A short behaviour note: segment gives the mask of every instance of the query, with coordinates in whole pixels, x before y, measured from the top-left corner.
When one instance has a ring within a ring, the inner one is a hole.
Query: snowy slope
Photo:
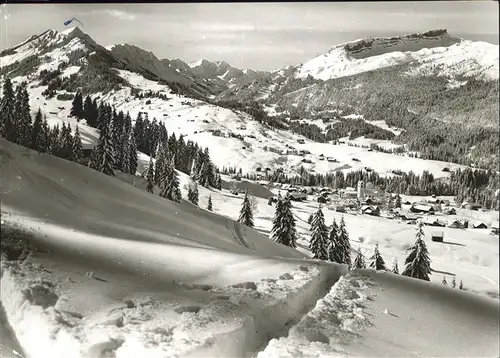
[[[343,266],[304,260],[304,254],[275,243],[252,229],[244,229],[232,221],[187,203],[177,204],[150,194],[123,182],[67,161],[30,151],[1,140],[3,176],[2,187],[2,228],[20,229],[32,245],[27,258],[13,263],[4,261],[2,280],[2,304],[21,344],[31,358],[44,357],[49,351],[52,357],[101,357],[106,348],[116,352],[116,357],[147,356],[151,357],[182,356],[193,354],[208,356],[241,356],[255,351],[288,322],[312,305],[345,270]],[[234,344],[236,337],[246,337],[246,343]],[[123,304],[124,300],[135,302],[133,308]],[[244,287],[230,287],[235,284],[244,284]]]
[[[297,68],[296,77],[303,78],[309,75],[317,79],[324,80],[347,76],[405,63],[416,62],[415,66],[409,73],[413,75],[427,73],[435,74],[436,66],[439,74],[445,76],[462,74],[483,77],[487,79],[499,79],[498,54],[498,46],[483,42],[476,42],[452,38],[444,30],[425,33],[392,38],[380,38],[362,39],[334,46],[331,50],[308,61]]]
[[[154,118],[164,122],[168,131],[184,135],[186,139],[190,139],[210,149],[211,157],[217,166],[231,166],[242,168],[244,172],[250,172],[259,167],[275,169],[282,168],[288,173],[296,173],[301,165],[321,173],[339,170],[347,171],[361,169],[368,166],[383,175],[389,175],[394,168],[418,173],[428,169],[436,178],[446,177],[450,174],[442,171],[443,167],[458,168],[463,166],[454,164],[375,152],[370,152],[366,149],[348,146],[347,144],[333,145],[329,143],[317,143],[286,131],[273,131],[252,120],[249,115],[212,105],[202,101],[190,99],[172,93],[168,87],[146,79],[133,72],[118,70],[120,76],[128,81],[134,87],[144,91],[161,91],[168,95],[169,100],[165,101],[157,98],[143,99],[131,98],[129,89],[98,95],[107,102],[113,105],[119,110],[130,113],[134,121],[139,111],[147,113],[150,119]],[[301,162],[304,157],[297,155],[278,154],[269,150],[270,146],[282,153],[291,147],[297,150],[309,150],[312,155],[305,155],[314,163],[306,164]],[[211,135],[210,130],[219,130],[227,134],[232,133],[242,135],[244,140]],[[335,157],[340,162],[334,163],[318,160],[320,155]],[[305,140],[305,144],[297,144],[300,138]],[[152,103],[145,105],[148,99]],[[352,161],[356,157],[360,162]],[[371,141],[380,144],[385,143]]]

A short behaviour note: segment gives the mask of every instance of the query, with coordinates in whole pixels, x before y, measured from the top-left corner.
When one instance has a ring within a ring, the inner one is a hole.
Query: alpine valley
[[[306,62],[270,71],[237,68],[224,61],[161,59],[149,51],[130,44],[99,44],[78,26],[61,31],[50,29],[0,52],[1,97],[0,101],[1,219],[1,324],[0,345],[2,357],[58,358],[207,357],[393,357],[498,356],[499,311],[499,50],[498,45],[454,37],[443,29],[395,37],[373,37],[338,44]]]

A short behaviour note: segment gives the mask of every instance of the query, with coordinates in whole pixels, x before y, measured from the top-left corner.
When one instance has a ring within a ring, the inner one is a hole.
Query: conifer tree
[[[114,176],[114,148],[112,147],[111,128],[111,123],[107,122],[101,130],[99,139],[98,143],[96,147],[96,154],[95,158],[96,162],[96,169],[101,172],[107,175]]]
[[[213,208],[211,195],[210,195],[208,200],[208,204],[207,208],[209,211],[213,211]]]
[[[32,127],[32,120],[30,107],[29,102],[29,94],[27,90],[27,84],[23,83],[18,86],[18,97],[16,100],[16,114],[15,112],[16,120],[17,130],[16,130],[18,137],[17,143],[26,147],[29,147],[31,143]]]
[[[156,185],[160,185],[164,166],[166,162],[166,159],[168,155],[168,148],[166,148],[160,143],[158,147],[157,152],[154,173],[155,171],[154,181]]]
[[[49,153],[50,149],[50,129],[47,121],[46,116],[44,116],[41,129],[40,142],[40,146],[38,150],[42,153]]]
[[[131,133],[129,141],[128,153],[129,155],[128,165],[129,169],[129,173],[135,175],[137,171],[138,163],[137,145],[136,144],[135,136]]]
[[[459,287],[460,290],[463,290],[464,288],[462,281],[463,280],[460,280]]]
[[[74,97],[72,103],[72,107],[70,113],[70,115],[76,117],[78,120],[84,118],[84,107],[82,95],[80,92],[77,92]]]
[[[443,276],[442,284],[444,285],[448,285],[447,284],[446,276]]]
[[[456,278],[454,275],[451,283],[451,287],[454,288],[456,287]]]
[[[311,225],[314,217],[314,214],[312,213],[311,212],[310,216],[309,216],[307,221],[309,225]]]
[[[394,259],[393,263],[392,272],[393,273],[395,274],[399,274],[399,270],[398,263],[397,259]]]
[[[14,141],[16,136],[15,127],[16,123],[15,116],[15,96],[13,86],[11,81],[9,77],[5,76],[3,87],[3,94],[0,103],[0,135],[4,138],[10,141]]]
[[[361,251],[361,248],[358,248],[358,252],[353,263],[352,268],[357,269],[365,269],[366,267],[365,259],[364,256]]]
[[[72,156],[73,152],[73,145],[74,141],[72,136],[71,133],[71,128],[68,123],[67,127],[63,121],[63,126],[60,135],[61,148],[60,153],[61,158],[63,158],[69,160],[73,160]]]
[[[296,236],[295,219],[291,210],[291,205],[290,201],[288,197],[283,198],[279,197],[276,205],[276,209],[275,216],[273,220],[273,227],[271,233],[271,238],[276,242],[288,246],[295,248],[296,246]]]
[[[249,227],[254,227],[253,214],[252,208],[248,191],[245,191],[245,196],[243,200],[239,218],[238,220],[240,223]]]
[[[198,205],[199,201],[199,195],[198,186],[196,182],[197,181],[191,180],[189,184],[188,191],[188,200],[195,205]]]
[[[334,218],[331,230],[329,236],[329,244],[328,248],[329,256],[330,261],[338,263],[343,263],[343,251],[342,246],[339,240],[338,233],[339,235],[339,228],[336,222],[335,218]]]
[[[222,190],[222,180],[220,174],[218,174],[217,177],[216,184],[215,188],[219,190]]]
[[[347,264],[350,268],[351,264],[351,247],[348,234],[346,228],[346,227],[343,215],[341,218],[338,234],[338,242],[340,243],[342,250],[343,260],[342,258],[342,263]]]
[[[312,221],[311,226],[311,237],[309,250],[313,253],[313,259],[328,260],[328,230],[325,223],[324,215],[320,207],[315,214]]]
[[[72,160],[76,162],[77,163],[82,164],[83,162],[83,146],[78,126],[77,124],[75,131],[75,135],[73,136],[72,149]]]
[[[42,114],[40,109],[38,109],[37,114],[36,112],[35,119],[33,125],[33,129],[31,135],[31,139],[29,147],[32,149],[42,152],[41,148],[43,141],[43,137],[42,139],[43,133],[43,127],[42,129],[43,123],[43,119]]]
[[[154,193],[154,168],[153,157],[150,157],[150,160],[147,172],[146,181],[147,179],[147,188],[146,188],[149,193]]]
[[[382,270],[387,271],[387,270],[384,259],[382,257],[379,251],[378,244],[377,242],[375,246],[374,254],[370,259],[371,261],[369,266],[370,268],[374,268],[376,270]]]
[[[423,221],[419,221],[416,230],[416,240],[414,246],[410,248],[410,252],[408,256],[405,261],[406,266],[402,274],[402,275],[420,279],[430,281],[429,275],[431,274],[430,265],[430,261],[426,245],[423,239],[424,234],[423,229],[424,224]]]
[[[182,197],[181,194],[178,175],[175,169],[175,159],[173,155],[167,162],[164,168],[164,175],[163,173],[164,180],[162,180],[162,188],[160,196],[176,202],[180,202]]]

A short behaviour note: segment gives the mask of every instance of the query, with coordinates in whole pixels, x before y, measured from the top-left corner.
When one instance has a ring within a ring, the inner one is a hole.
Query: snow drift
[[[275,243],[253,229],[242,230],[231,220],[206,211],[187,203],[174,203],[150,194],[121,181],[64,160],[32,151],[1,140],[0,147],[2,170],[2,252],[6,253],[2,261],[2,302],[8,319],[21,345],[29,357],[98,358],[112,354],[116,357],[248,356],[267,344],[268,340],[286,332],[289,326],[299,320],[346,270],[344,266],[303,259],[304,255],[292,249]],[[26,246],[15,248],[21,242]]]

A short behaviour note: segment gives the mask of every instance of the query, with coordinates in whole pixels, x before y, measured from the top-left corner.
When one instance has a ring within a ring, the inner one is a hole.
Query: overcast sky
[[[40,33],[50,28],[64,30],[63,21],[75,16],[84,23],[84,30],[96,41],[102,45],[129,43],[154,52],[158,58],[179,58],[187,62],[205,58],[211,60],[224,60],[236,67],[269,70],[303,62],[326,51],[335,44],[371,36],[395,36],[441,28],[446,28],[451,35],[473,40],[480,40],[498,44],[499,29],[498,6],[496,1],[478,1],[464,2],[451,1],[447,2],[381,2],[363,3],[359,2],[343,3],[336,2],[300,3],[226,3],[132,4],[8,4],[2,8],[1,45],[3,49],[12,46],[32,35]]]

